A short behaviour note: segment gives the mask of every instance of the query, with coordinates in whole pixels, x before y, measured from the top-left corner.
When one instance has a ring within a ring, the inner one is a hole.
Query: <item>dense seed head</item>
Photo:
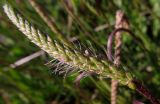
[[[13,24],[17,26],[20,31],[26,36],[35,44],[45,51],[51,56],[60,61],[64,63],[79,69],[83,71],[93,72],[100,75],[105,77],[109,77],[117,80],[121,83],[125,85],[130,85],[129,83],[131,82],[133,78],[132,77],[130,74],[125,72],[121,66],[117,71],[117,67],[114,66],[109,63],[108,61],[104,60],[97,59],[96,57],[91,57],[83,55],[83,54],[75,49],[71,49],[68,47],[56,41],[52,41],[52,39],[47,35],[42,33],[42,32],[32,25],[27,21],[23,19],[20,15],[15,13],[11,7],[7,4],[6,3],[3,7],[6,14],[13,23]]]

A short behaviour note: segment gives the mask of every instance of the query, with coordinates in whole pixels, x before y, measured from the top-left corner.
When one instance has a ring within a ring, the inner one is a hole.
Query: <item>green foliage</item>
[[[160,10],[159,1],[155,0],[141,1],[136,0],[132,1],[120,0],[117,3],[117,0],[110,1],[106,0],[99,0],[102,2],[97,4],[96,0],[73,0],[73,12],[78,18],[82,23],[81,25],[77,19],[73,19],[73,21],[71,29],[68,29],[68,14],[66,9],[62,1],[56,0],[46,0],[44,1],[39,1],[39,3],[47,6],[42,6],[50,12],[48,14],[52,17],[54,17],[55,22],[61,31],[69,39],[75,37],[79,39],[82,43],[86,43],[86,45],[89,40],[93,44],[95,49],[99,49],[98,45],[95,45],[97,40],[101,47],[106,46],[107,38],[109,34],[113,29],[113,27],[115,20],[115,14],[116,10],[121,9],[125,12],[129,19],[130,24],[131,28],[138,38],[142,41],[144,46],[147,50],[142,49],[130,36],[124,35],[123,37],[122,62],[137,78],[142,80],[158,98],[160,90],[158,87],[160,77],[159,72],[160,60],[159,56],[160,52],[159,43],[160,36],[158,35],[160,31],[159,20],[160,16],[158,10]],[[96,77],[89,78],[85,78],[85,80],[82,80],[81,89],[77,89],[74,84],[75,76],[69,76],[64,79],[61,75],[49,74],[53,72],[48,67],[44,65],[49,60],[48,56],[44,55],[25,64],[14,69],[8,67],[17,60],[35,52],[40,49],[34,45],[19,32],[15,26],[11,23],[3,12],[3,10],[1,7],[0,12],[1,12],[0,17],[0,103],[4,103],[5,101],[3,97],[4,93],[8,95],[8,101],[14,104],[22,104],[20,103],[30,104],[30,103],[41,104],[54,102],[65,103],[69,103],[73,102],[78,104],[80,103],[97,104],[110,103],[110,86],[109,79],[105,80],[100,79],[96,79]],[[20,12],[25,18],[45,32],[51,35],[51,37],[55,37],[55,35],[48,27],[40,17],[35,11],[27,0],[8,0],[10,4]],[[123,104],[131,102],[135,99],[137,99],[147,103],[145,99],[129,89],[121,86],[119,90],[118,99],[118,104]],[[100,31],[95,31],[95,27],[103,25],[103,24],[107,24],[109,27]],[[83,28],[88,32],[90,36],[89,36],[84,32]]]

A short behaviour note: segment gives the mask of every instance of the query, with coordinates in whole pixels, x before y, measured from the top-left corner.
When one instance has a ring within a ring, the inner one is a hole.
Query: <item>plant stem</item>
[[[148,99],[151,103],[156,104],[160,104],[160,101],[150,93],[148,89],[145,88],[143,84],[136,80],[133,80],[133,82],[136,88],[137,93],[138,92]]]
[[[119,31],[115,33],[115,50],[114,57],[114,61],[113,61],[111,53],[112,44],[109,43],[113,41],[113,37],[108,39],[108,46],[107,44],[108,48],[106,49],[108,49],[108,53],[109,53],[108,55],[108,59],[112,62],[112,60],[114,64],[115,64],[118,68],[120,64],[121,54],[120,56],[121,52],[122,41],[122,37],[121,34],[122,36],[122,31]],[[123,11],[119,10],[116,12],[116,16],[115,29],[123,28],[127,29],[129,28],[129,24],[127,19]],[[112,78],[111,87],[111,104],[116,104],[117,94],[118,85],[118,81],[113,79]]]
[[[64,37],[60,30],[54,22],[53,20],[52,22],[52,20],[48,15],[46,12],[47,11],[43,9],[45,8],[40,7],[42,6],[35,1],[37,0],[29,0],[29,1],[32,6],[40,16],[45,22],[49,27],[57,36],[58,39],[64,42],[64,44],[65,44],[70,47],[73,45],[65,38]]]
[[[73,19],[73,20],[77,21],[76,22],[80,27],[83,33],[88,37],[98,46],[102,49],[103,49],[105,48],[95,39],[93,37],[91,32],[87,30],[85,25],[81,19],[80,19],[78,15],[77,17],[77,15],[73,13],[72,9],[66,4],[66,2],[67,1],[61,0],[63,5],[67,12]],[[103,50],[103,51],[104,51],[105,50]]]

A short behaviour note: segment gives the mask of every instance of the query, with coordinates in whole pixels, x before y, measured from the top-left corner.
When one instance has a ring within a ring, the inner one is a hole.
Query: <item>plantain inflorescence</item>
[[[67,64],[74,67],[75,68],[79,69],[81,71],[92,72],[103,77],[107,77],[112,78],[119,81],[121,84],[129,86],[130,88],[134,88],[134,84],[132,83],[133,79],[131,73],[127,72],[122,68],[124,67],[117,67],[110,63],[109,61],[105,60],[98,59],[95,57],[91,57],[83,55],[82,53],[77,50],[73,48],[69,48],[69,47],[63,44],[63,40],[61,43],[51,39],[49,36],[43,33],[35,27],[28,22],[27,20],[23,19],[21,15],[17,13],[15,13],[13,9],[10,5],[6,4],[4,4],[3,7],[6,14],[13,23],[13,24],[17,26],[20,31],[32,42],[38,46],[46,52],[52,57],[58,60],[63,63]],[[65,41],[64,43],[66,43]]]

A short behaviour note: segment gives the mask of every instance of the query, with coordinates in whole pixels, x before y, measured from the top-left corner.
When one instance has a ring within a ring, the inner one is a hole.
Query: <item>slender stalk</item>
[[[65,45],[66,43],[66,45],[71,47],[72,46],[70,42],[65,38],[64,37],[60,30],[54,22],[53,20],[52,22],[52,20],[48,15],[46,12],[47,11],[43,8],[42,7],[41,5],[36,2],[36,0],[29,0],[29,1],[32,6],[40,16],[50,28],[57,36],[58,39],[64,42]]]
[[[91,32],[87,30],[86,29],[84,24],[79,17],[72,12],[71,8],[67,5],[65,0],[61,0],[61,1],[65,8],[68,14],[77,22],[81,29],[84,34],[88,37],[96,44],[101,48],[104,49],[104,47],[95,39],[93,37]]]
[[[143,85],[143,84],[136,80],[132,80],[132,85],[136,85],[134,86],[136,90],[136,91],[143,95],[145,97],[153,104],[160,104],[160,101],[154,96],[149,92],[150,91],[146,89]],[[112,50],[111,52],[112,48],[112,46],[113,36],[118,32],[120,31],[129,32],[127,33],[131,34],[131,36],[135,36],[134,35],[130,30],[123,28],[119,28],[117,29],[116,29],[110,34],[107,45],[108,49],[108,54],[107,54],[110,59],[108,60],[112,60]]]
[[[45,52],[41,50],[39,51],[34,53],[28,56],[22,58],[18,60],[9,66],[12,68],[15,68],[24,64],[36,58],[45,54]]]
[[[142,84],[143,83],[141,83],[136,80],[132,80],[132,85],[136,85],[134,86],[136,90],[137,91],[144,96],[154,104],[160,104],[159,100],[150,93]],[[119,28],[117,29],[116,29],[110,34],[107,45],[108,49],[108,54],[107,54],[110,59],[108,60],[112,60],[112,50],[111,52],[112,48],[112,45],[113,37],[117,32],[122,31],[127,32],[132,36],[134,37],[135,36],[130,30],[123,28]],[[139,42],[138,40],[137,42]]]
[[[73,25],[73,19],[68,13],[67,20],[67,28],[68,36],[70,34],[72,25]],[[68,5],[68,6],[72,12],[74,11],[74,7],[72,1],[73,0],[66,0],[66,5]]]
[[[112,62],[112,60],[114,64],[118,67],[120,64],[120,58],[122,41],[121,36],[122,32],[120,31],[119,31],[114,34],[115,36],[115,49],[114,60],[113,60],[111,52],[112,44],[111,42],[113,41],[113,34],[112,34],[108,37],[112,37],[110,38],[108,38],[107,51],[108,49],[108,55],[107,55],[109,60]],[[116,17],[115,29],[124,28],[128,28],[128,23],[127,19],[126,19],[124,14],[123,11],[119,10],[118,12],[117,10]],[[111,87],[111,104],[116,104],[117,94],[118,85],[118,81],[113,79],[112,78]]]
[[[133,84],[134,83],[136,87],[136,91],[138,92],[148,99],[151,103],[156,104],[160,104],[160,100],[159,100],[151,94],[149,90],[145,88],[143,84],[136,80],[133,80]]]
[[[117,32],[115,35],[115,47],[114,62],[113,63],[117,66],[121,65],[120,64],[120,62],[121,54],[120,56],[121,52],[121,48],[122,42],[121,35],[122,33],[121,32]],[[117,96],[118,82],[117,80],[113,80],[112,78],[111,85],[111,104],[116,104]],[[116,17],[115,29],[116,29],[124,27],[123,24],[124,24],[124,20],[125,20],[123,11],[119,10],[118,12],[117,10]]]
[[[114,29],[116,30],[112,31],[108,38],[107,47],[107,55],[108,59],[113,60],[112,57],[113,56],[112,53],[112,44],[114,35],[118,32],[125,32],[129,33],[129,34],[134,40],[137,44],[141,46],[141,48],[145,50],[146,52],[147,50],[143,45],[141,41],[140,42],[139,38],[136,37],[136,36],[131,30],[123,28],[117,28],[119,29]]]

